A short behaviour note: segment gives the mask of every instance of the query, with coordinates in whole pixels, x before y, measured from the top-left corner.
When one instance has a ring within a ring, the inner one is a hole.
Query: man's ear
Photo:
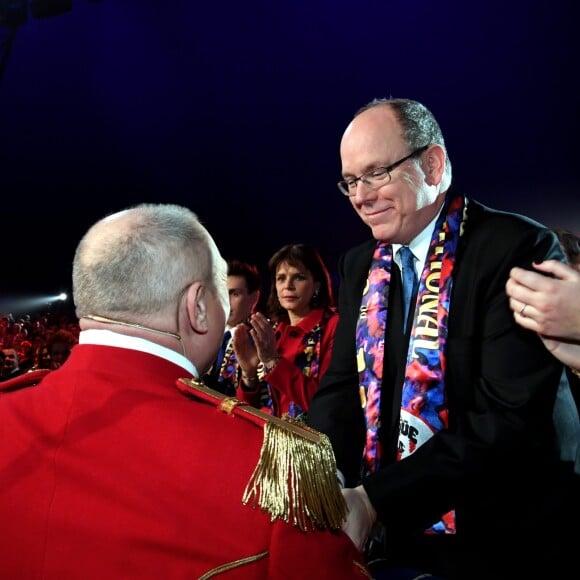
[[[444,150],[440,145],[434,144],[428,150],[425,154],[427,165],[425,173],[426,173],[426,180],[429,185],[438,185],[441,181],[445,167],[446,155]]]
[[[208,322],[208,306],[207,299],[209,290],[201,281],[196,281],[189,286],[186,295],[186,303],[187,313],[192,329],[199,334],[204,334],[208,332],[209,325]]]

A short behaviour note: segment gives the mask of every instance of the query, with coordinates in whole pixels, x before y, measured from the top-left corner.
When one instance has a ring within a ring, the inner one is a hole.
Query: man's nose
[[[354,191],[354,195],[350,196],[352,200],[353,199],[358,203],[362,203],[368,200],[369,196],[373,194],[377,190],[367,183],[361,178],[356,182]]]

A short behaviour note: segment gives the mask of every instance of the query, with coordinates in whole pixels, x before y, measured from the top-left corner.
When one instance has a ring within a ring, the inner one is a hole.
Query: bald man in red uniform
[[[183,579],[314,578],[351,579],[371,577],[359,552],[340,528],[344,510],[327,439],[316,432],[266,417],[200,385],[196,379],[211,366],[223,334],[228,308],[225,264],[212,239],[193,213],[177,205],[147,204],[122,211],[97,222],[80,241],[73,263],[73,292],[81,329],[78,343],[62,367],[47,374],[39,384],[3,394],[0,398],[0,520],[3,531],[0,546],[0,578],[24,580]]]

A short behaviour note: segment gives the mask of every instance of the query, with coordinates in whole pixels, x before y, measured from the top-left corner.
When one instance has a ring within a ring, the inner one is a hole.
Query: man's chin
[[[372,234],[374,238],[380,241],[392,241],[393,236],[394,232],[393,228],[384,224],[377,224],[379,225],[370,226]]]

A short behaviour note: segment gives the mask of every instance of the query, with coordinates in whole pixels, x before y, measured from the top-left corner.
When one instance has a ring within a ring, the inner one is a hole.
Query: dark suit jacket
[[[447,347],[446,393],[449,411],[449,429],[438,433],[403,461],[395,461],[402,384],[408,336],[403,339],[401,317],[397,310],[389,314],[386,332],[384,377],[382,386],[381,433],[385,456],[381,470],[362,482],[386,529],[388,557],[451,578],[500,577],[501,556],[509,558],[511,572],[522,570],[513,556],[516,541],[527,550],[526,562],[536,561],[535,544],[541,552],[547,550],[559,522],[560,504],[565,501],[554,439],[552,412],[562,367],[548,352],[535,334],[516,325],[504,290],[511,266],[531,267],[532,260],[565,259],[554,233],[526,217],[493,210],[473,201],[469,205],[467,226],[458,250],[450,308]],[[348,487],[360,484],[360,468],[365,436],[364,416],[359,397],[355,350],[355,331],[361,299],[376,240],[370,240],[347,252],[340,260],[339,321],[330,368],[323,379],[310,407],[309,424],[329,435]],[[422,532],[450,509],[456,509],[457,533],[453,536],[428,536]],[[392,276],[389,303],[397,305],[399,290],[398,276]]]

